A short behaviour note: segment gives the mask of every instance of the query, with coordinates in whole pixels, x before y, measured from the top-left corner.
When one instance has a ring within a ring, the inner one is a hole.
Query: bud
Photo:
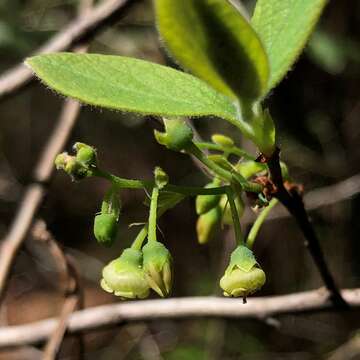
[[[201,215],[207,212],[218,205],[219,201],[220,201],[221,195],[199,195],[196,197],[195,206],[197,215]],[[219,183],[215,181],[211,183],[210,183],[205,186],[205,188],[212,188],[217,186],[220,184]]]
[[[70,155],[66,152],[65,152],[56,156],[55,161],[55,165],[58,170],[63,170],[69,175],[70,175],[73,180],[80,180],[88,176],[89,175],[89,171],[88,167],[85,166],[77,161],[76,157]]]
[[[199,216],[196,226],[197,235],[199,244],[205,244],[214,237],[215,234],[221,219],[221,211],[218,205],[212,209],[206,213]]]
[[[231,255],[230,263],[220,281],[220,286],[224,291],[224,296],[246,297],[260,289],[265,284],[266,278],[264,271],[260,267],[256,260],[252,251],[245,246],[240,245],[235,249]]]
[[[226,195],[222,195],[220,200],[219,205],[223,213],[222,218],[222,223],[226,225],[232,225],[233,223],[231,208]],[[245,206],[243,201],[241,197],[239,196],[235,198],[235,204],[239,218],[241,218],[244,213],[245,209]]]
[[[98,243],[108,247],[112,246],[117,236],[118,228],[118,219],[120,214],[121,208],[121,202],[116,188],[111,187],[106,193],[102,202],[101,213],[96,215],[94,221],[94,234],[96,239]]]
[[[170,253],[166,247],[162,243],[155,241],[150,241],[142,248],[143,256],[143,267],[145,274],[147,280],[149,285],[159,296],[164,297],[168,296],[171,290],[172,284],[172,258]]]
[[[247,179],[256,174],[265,170],[266,170],[266,165],[259,162],[253,161],[248,161],[244,162],[241,162],[236,165],[236,169],[243,177]]]
[[[159,167],[156,167],[154,171],[155,180],[156,186],[160,189],[164,188],[168,183],[169,182],[169,178],[167,174]]]
[[[97,158],[96,149],[93,147],[83,143],[78,142],[76,143],[75,143],[73,147],[76,152],[76,160],[80,163],[85,166],[96,166],[97,162]]]
[[[213,134],[211,138],[212,142],[221,146],[225,147],[230,148],[234,146],[234,142],[230,137],[220,134]]]
[[[99,243],[107,247],[112,246],[115,240],[117,235],[118,229],[117,219],[115,215],[110,213],[102,213],[95,216],[94,223],[94,233],[95,237]]]
[[[169,149],[176,151],[180,151],[185,149],[191,144],[193,137],[193,132],[190,126],[183,119],[179,118],[169,120],[164,118],[165,132],[160,132],[156,130],[154,132],[155,137],[158,143],[165,146]]]
[[[142,299],[148,297],[149,293],[149,286],[146,280],[144,272],[141,267],[142,265],[142,255],[141,251],[130,248],[123,250],[122,255],[105,266],[102,273],[103,277],[100,284],[104,290],[110,293],[114,293],[115,296],[119,296],[123,299],[133,299],[138,298]]]

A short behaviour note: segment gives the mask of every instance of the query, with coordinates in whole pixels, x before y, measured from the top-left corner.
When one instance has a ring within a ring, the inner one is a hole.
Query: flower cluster
[[[98,243],[110,248],[118,237],[118,225],[121,208],[120,192],[126,188],[144,189],[147,194],[151,194],[145,204],[149,206],[149,218],[130,247],[123,250],[120,256],[105,266],[102,272],[101,286],[104,290],[124,299],[142,299],[148,297],[151,289],[162,297],[169,296],[173,281],[173,262],[171,254],[164,244],[157,240],[157,218],[188,196],[195,196],[195,209],[198,216],[196,227],[198,241],[201,245],[208,243],[224,225],[233,227],[237,245],[231,256],[229,263],[220,281],[220,285],[225,296],[240,297],[244,298],[260,289],[264,285],[266,277],[251,249],[263,217],[258,216],[259,222],[253,228],[245,241],[241,229],[240,220],[245,210],[244,197],[251,198],[256,210],[269,204],[269,194],[263,185],[268,177],[266,164],[258,162],[235,145],[231,138],[220,134],[213,135],[210,143],[202,143],[193,141],[193,131],[184,118],[164,119],[164,132],[155,131],[154,136],[160,144],[171,150],[186,153],[196,158],[207,168],[213,179],[203,187],[187,187],[169,184],[169,177],[161,168],[156,167],[153,181],[130,180],[117,177],[99,168],[96,149],[80,142],[74,145],[75,155],[65,153],[58,155],[55,162],[58,169],[64,169],[75,181],[91,176],[95,176],[107,179],[111,184],[102,201],[100,212],[95,215],[93,232]],[[288,179],[287,168],[283,165],[282,170]],[[204,149],[217,151],[210,154],[201,150]],[[240,158],[235,164],[233,155]]]

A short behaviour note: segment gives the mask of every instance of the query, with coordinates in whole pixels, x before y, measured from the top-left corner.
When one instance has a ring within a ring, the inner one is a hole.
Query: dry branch
[[[23,242],[25,237],[29,230],[33,221],[34,216],[41,204],[46,191],[45,184],[49,181],[53,171],[53,162],[55,157],[63,148],[75,123],[80,108],[78,103],[72,100],[66,100],[57,124],[45,147],[41,157],[36,165],[33,176],[33,184],[30,184],[25,190],[22,201],[11,224],[7,234],[1,243],[0,256],[0,303],[3,298],[8,277],[13,263],[17,253]],[[80,18],[71,23],[64,31],[59,33],[47,44],[42,47],[38,52],[49,52],[62,50],[73,45],[93,33],[97,29],[115,16],[119,15],[119,11],[127,9],[127,6],[136,0],[116,0],[107,2],[99,6],[88,15]],[[24,74],[24,68],[21,66],[20,70],[16,70],[6,75],[0,79],[0,100],[5,88],[7,95],[16,88],[28,80],[31,76],[28,69]],[[79,51],[84,51],[81,47]]]
[[[209,297],[194,297],[138,301],[98,306],[73,313],[70,317],[67,329],[68,333],[78,333],[115,325],[123,322],[168,319],[197,318],[207,317],[220,318],[262,319],[277,315],[307,313],[312,313],[327,310],[338,311],[330,300],[328,291],[324,289],[279,296],[249,298],[246,305],[242,305],[242,300],[225,298]],[[58,320],[53,318],[24,325],[4,327],[0,329],[0,347],[19,346],[41,342],[47,339],[57,326]],[[342,290],[342,296],[352,309],[360,307],[360,289]]]
[[[39,220],[33,225],[31,233],[34,240],[40,240],[46,244],[49,252],[55,261],[61,279],[60,284],[65,285],[62,290],[64,294],[64,303],[58,319],[58,324],[49,338],[44,349],[43,360],[51,360],[56,359],[60,350],[65,334],[69,316],[77,309],[82,309],[83,305],[83,290],[81,284],[79,272],[75,264],[74,260],[65,254],[52,235],[47,229],[45,222]],[[79,341],[81,351],[83,346],[83,341],[80,333]]]
[[[98,6],[88,14],[82,17],[78,17],[41,47],[33,53],[37,54],[64,51],[72,48],[81,42],[85,41],[106,25],[109,25],[118,19],[119,15],[122,14],[126,8],[137,0],[109,0]],[[20,64],[5,72],[0,78],[0,100],[4,97],[10,95],[24,86],[33,78],[32,72],[22,64]]]
[[[326,261],[324,255],[318,236],[310,220],[303,201],[303,200],[297,190],[289,190],[285,188],[280,165],[280,149],[277,147],[269,159],[264,158],[260,160],[266,162],[268,166],[271,179],[274,185],[276,190],[273,195],[275,197],[284,205],[296,221],[305,239],[305,244],[314,262],[327,289],[329,290],[331,299],[335,305],[342,309],[347,307],[346,301],[343,298],[335,282],[333,275],[330,270]]]

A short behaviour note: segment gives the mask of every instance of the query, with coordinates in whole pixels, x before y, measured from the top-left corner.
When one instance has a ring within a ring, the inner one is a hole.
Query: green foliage
[[[340,37],[324,31],[316,31],[312,36],[307,49],[307,53],[311,60],[324,70],[331,74],[336,75],[342,72],[345,68],[350,59],[360,62],[360,49],[358,43],[352,43],[350,39],[346,37]]]
[[[224,96],[218,93],[202,81],[188,74],[160,65],[136,59],[117,56],[90,54],[57,53],[37,56],[29,58],[26,62],[44,83],[63,95],[68,96],[89,104],[107,108],[144,114],[171,116],[194,116],[215,115],[231,121],[236,121],[236,110],[232,103]]]
[[[183,67],[210,84],[217,90],[232,98],[237,97],[251,99],[256,99],[262,96],[268,87],[269,68],[266,54],[256,33],[243,15],[227,1],[221,0],[156,0],[155,6],[159,30],[169,51]]]
[[[326,3],[326,0],[258,0],[256,4],[255,11],[252,20],[252,24],[259,35],[264,45],[268,55],[270,64],[270,80],[268,86],[268,91],[279,83],[296,60],[300,54]]]

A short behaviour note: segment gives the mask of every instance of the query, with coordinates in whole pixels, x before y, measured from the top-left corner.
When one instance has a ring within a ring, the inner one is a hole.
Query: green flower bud
[[[102,213],[95,216],[94,223],[94,234],[96,239],[98,243],[108,247],[112,246],[115,240],[117,235],[118,229],[117,219],[115,215],[111,213]]]
[[[220,134],[213,134],[211,138],[212,142],[221,146],[230,148],[234,146],[234,142],[230,137]]]
[[[65,152],[56,156],[55,161],[55,165],[58,170],[63,170],[69,175],[70,175],[73,180],[80,180],[88,176],[89,174],[89,170],[87,166],[85,166],[76,159],[76,157],[72,156]]]
[[[63,152],[65,153],[58,154],[55,159],[54,163],[57,170],[64,170],[67,162],[69,157],[70,159],[71,157],[67,152]]]
[[[260,267],[256,260],[252,251],[245,246],[240,245],[232,252],[230,263],[220,281],[220,286],[224,291],[224,296],[245,297],[257,291],[265,284],[266,278],[264,271]]]
[[[108,247],[112,246],[117,236],[118,230],[118,221],[121,209],[121,203],[118,190],[115,188],[111,187],[106,193],[102,202],[101,210],[100,214],[96,214],[94,221],[94,234],[96,239],[98,243]]]
[[[101,287],[106,291],[122,298],[123,299],[133,299],[138,298],[142,299],[148,297],[149,293],[149,286],[142,268],[142,255],[141,251],[130,248],[123,250],[122,255],[105,266],[102,273]]]
[[[165,132],[163,133],[156,130],[154,132],[155,137],[158,143],[165,146],[169,149],[176,151],[180,151],[185,149],[191,144],[193,137],[193,132],[190,126],[183,119],[179,118],[169,120],[164,118]]]
[[[266,170],[266,165],[255,161],[245,161],[247,162],[243,162],[236,164],[236,169],[243,177],[247,179],[256,174],[265,170]]]
[[[168,296],[171,290],[172,284],[172,258],[170,253],[166,247],[162,243],[155,241],[150,241],[142,248],[143,256],[143,267],[145,274],[147,280],[150,287],[157,293],[162,297]]]
[[[222,195],[220,200],[219,205],[223,213],[222,218],[222,223],[226,225],[233,225],[232,215],[231,208],[226,195]],[[244,213],[245,209],[245,206],[243,201],[241,197],[236,197],[235,200],[235,204],[238,214],[239,218],[241,218]]]
[[[199,216],[196,226],[197,236],[199,244],[205,244],[214,237],[221,219],[221,211],[218,205],[212,209],[206,213]]]
[[[156,167],[154,171],[155,180],[156,186],[160,189],[164,188],[168,183],[169,182],[169,178],[167,174],[159,167]]]
[[[218,205],[219,201],[220,201],[221,195],[199,195],[196,197],[195,206],[197,215],[201,215],[207,212]],[[206,185],[205,188],[211,188],[216,187],[220,185],[218,182],[213,182]]]
[[[83,143],[78,142],[76,143],[75,143],[73,148],[76,152],[76,160],[85,166],[96,166],[97,160],[97,158],[96,149],[91,146],[88,145]]]

